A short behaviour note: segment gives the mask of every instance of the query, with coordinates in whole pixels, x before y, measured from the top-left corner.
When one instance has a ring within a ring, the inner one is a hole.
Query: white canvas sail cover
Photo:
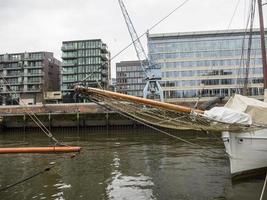
[[[245,113],[234,110],[230,108],[224,107],[216,107],[204,112],[204,116],[221,122],[230,123],[230,124],[237,123],[246,125],[250,125],[252,124],[252,120],[251,116]]]
[[[243,112],[251,116],[253,124],[267,126],[267,103],[251,98],[246,97],[241,95],[236,94],[233,98],[232,96],[225,105],[225,107],[239,112]]]

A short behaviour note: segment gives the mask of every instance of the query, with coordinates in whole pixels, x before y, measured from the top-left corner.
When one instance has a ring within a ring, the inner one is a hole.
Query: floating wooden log
[[[55,146],[53,147],[23,147],[5,148],[0,148],[0,154],[4,154],[21,153],[65,153],[76,152],[80,152],[81,148],[81,147],[63,146]]]

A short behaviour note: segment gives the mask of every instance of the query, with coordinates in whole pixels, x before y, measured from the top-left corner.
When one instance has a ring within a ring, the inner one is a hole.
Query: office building
[[[109,52],[106,44],[99,39],[93,40],[85,40],[67,41],[63,41],[62,46],[62,68],[61,87],[63,98],[63,102],[83,102],[86,100],[82,98],[75,98],[79,96],[74,95],[74,85],[78,84],[86,86],[95,87],[100,87],[106,89],[109,83],[111,75],[110,68],[110,52]]]
[[[134,96],[143,97],[143,90],[145,86],[146,83],[145,78],[145,74],[141,66],[139,61],[121,61],[120,63],[116,63],[116,91],[122,93]]]
[[[23,53],[0,54],[0,83],[1,87],[0,94],[1,96],[0,101],[0,105],[33,104],[38,104],[44,102],[44,97],[48,91],[60,91],[60,62],[55,58],[51,52],[27,52]]]
[[[148,38],[148,43],[149,57],[161,67],[162,75],[162,79],[161,84],[163,88],[166,101],[194,101],[200,96],[202,101],[218,95],[229,97],[234,92],[243,91],[243,86],[246,69],[246,60],[247,54],[249,33],[245,34],[245,30],[228,30],[226,31],[212,31],[194,32],[172,33],[150,34]],[[252,43],[250,57],[250,62],[248,70],[248,94],[258,98],[262,98],[263,92],[263,79],[261,55],[260,36],[259,30],[253,30],[252,35]]]

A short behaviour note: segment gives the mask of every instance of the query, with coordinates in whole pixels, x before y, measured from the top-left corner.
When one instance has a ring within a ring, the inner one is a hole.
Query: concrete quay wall
[[[38,118],[46,127],[50,129],[54,128],[73,127],[79,128],[88,127],[111,126],[118,126],[133,125],[137,123],[122,116],[117,113],[105,110],[100,106],[96,104],[92,103],[86,104],[57,104],[37,105],[24,107],[18,106],[0,106],[0,116],[3,116],[2,126],[4,129],[15,128],[38,128],[38,126],[27,113],[34,113]]]
[[[94,103],[79,103],[75,104],[73,103],[71,104],[47,104],[35,105],[21,106],[17,105],[13,106],[0,106],[0,116],[6,116],[13,115],[26,114],[26,112],[32,112],[36,114],[50,114],[48,113],[55,114],[63,114],[78,113],[76,112],[83,113],[106,113],[107,111],[100,106]]]

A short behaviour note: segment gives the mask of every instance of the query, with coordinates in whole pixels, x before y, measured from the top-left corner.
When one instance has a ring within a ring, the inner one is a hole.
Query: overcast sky
[[[0,54],[5,53],[32,51],[49,51],[54,52],[56,58],[61,59],[61,47],[62,41],[70,40],[91,39],[102,39],[108,46],[113,56],[131,42],[130,37],[128,32],[117,0],[0,0]],[[231,24],[230,28],[244,28],[248,12],[250,0],[189,0],[185,5],[154,29],[150,33],[177,32],[197,31],[210,30],[220,30],[227,29],[237,4],[239,2],[235,16]],[[168,14],[173,9],[185,0],[123,0],[126,6],[136,29],[139,34],[144,32],[160,19]],[[115,63],[124,60],[136,60],[136,55],[132,46],[127,51],[122,54],[112,61],[113,77],[115,73]],[[264,6],[265,27],[266,26],[267,16],[267,6]],[[258,27],[258,16],[256,12],[255,22],[255,26]],[[145,38],[142,41],[144,46],[147,46]],[[267,0],[263,0],[264,4]]]

